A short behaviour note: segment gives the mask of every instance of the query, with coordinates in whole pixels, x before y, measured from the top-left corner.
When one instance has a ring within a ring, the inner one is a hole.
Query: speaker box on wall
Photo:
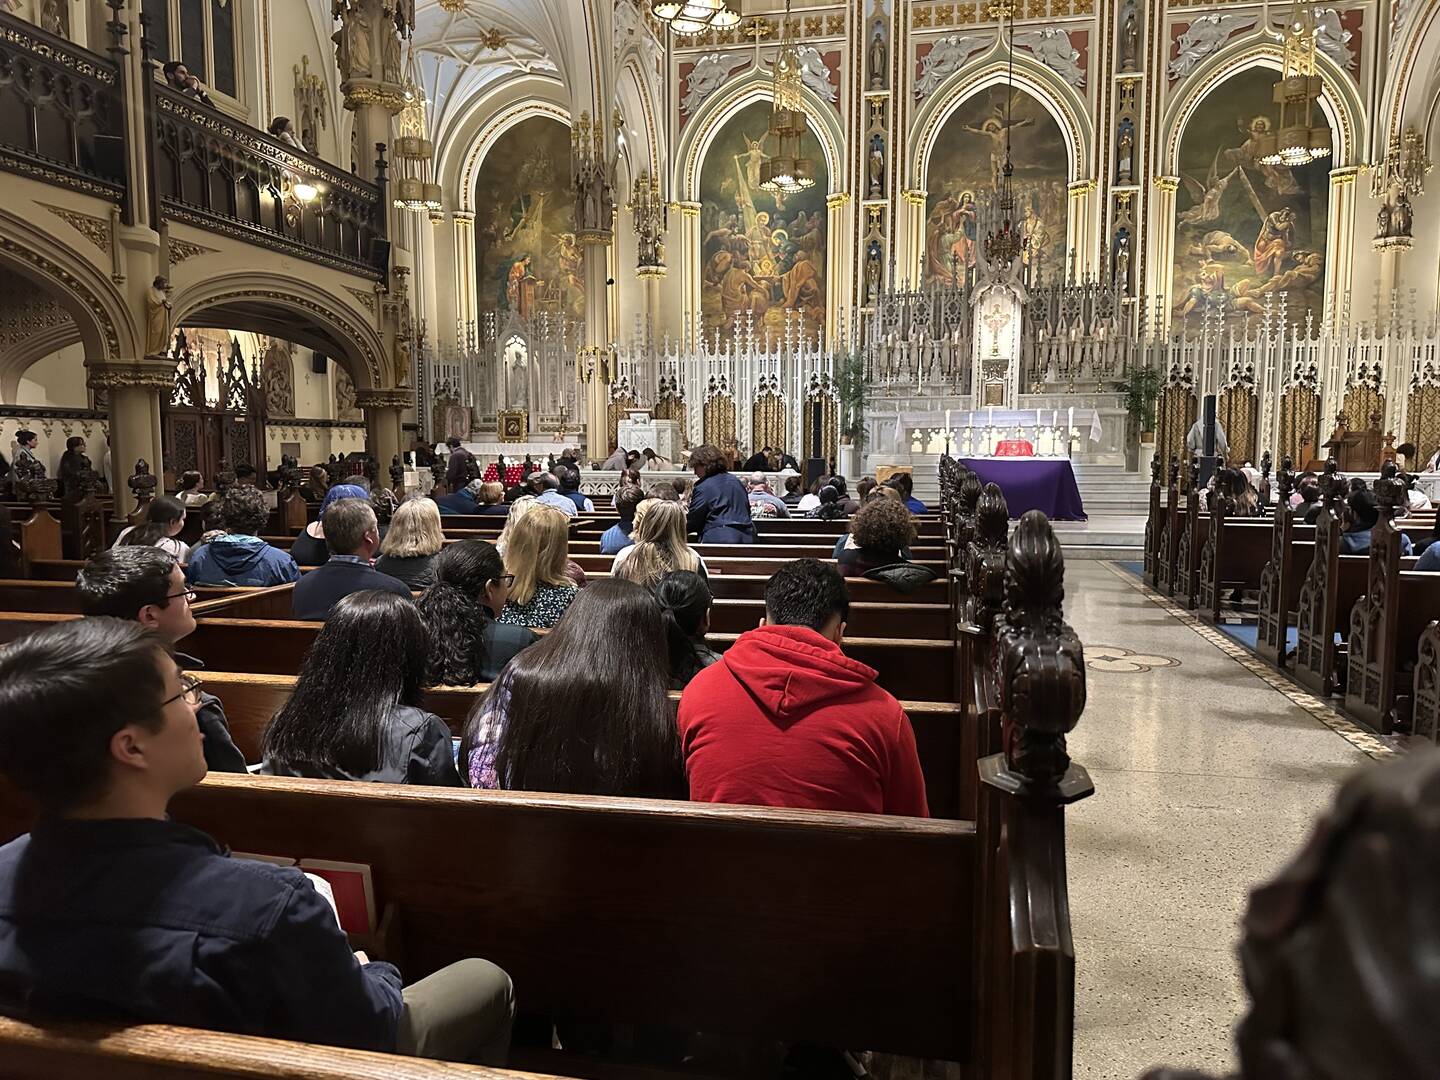
[[[816,456],[808,458],[805,463],[805,485],[807,490],[821,477],[827,474],[828,464],[823,457]]]
[[[327,356],[319,351],[312,352],[312,374],[324,376],[327,372]]]
[[[383,275],[382,280],[388,281],[390,265],[391,245],[389,241],[381,238],[372,238],[371,242],[370,259],[372,265]]]

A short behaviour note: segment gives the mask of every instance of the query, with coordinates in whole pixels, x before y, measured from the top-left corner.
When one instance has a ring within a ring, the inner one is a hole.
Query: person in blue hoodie
[[[192,585],[272,586],[298,581],[300,574],[298,566],[289,554],[265,542],[258,534],[268,521],[269,511],[263,494],[256,488],[240,485],[231,487],[222,501],[219,515],[226,534],[194,549],[186,571],[186,582]]]

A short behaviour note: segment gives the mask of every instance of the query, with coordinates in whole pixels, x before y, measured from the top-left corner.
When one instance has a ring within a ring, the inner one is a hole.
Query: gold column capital
[[[1332,187],[1341,187],[1354,184],[1357,180],[1362,170],[1362,166],[1348,166],[1331,170],[1329,174],[1330,182]]]
[[[851,200],[851,196],[849,192],[840,191],[829,194],[826,198],[826,203],[827,209],[832,210],[841,208],[848,204]]]
[[[1098,189],[1098,181],[1093,178],[1087,178],[1070,182],[1067,186],[1069,197],[1073,199],[1089,195]]]
[[[1152,181],[1155,188],[1161,192],[1172,193],[1177,192],[1180,182],[1180,177],[1164,176],[1155,176]]]

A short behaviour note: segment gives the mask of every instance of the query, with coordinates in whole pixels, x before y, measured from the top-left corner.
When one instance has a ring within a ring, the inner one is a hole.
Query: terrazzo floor
[[[1138,579],[1111,563],[1074,561],[1066,565],[1066,613],[1086,647],[1088,704],[1069,745],[1073,759],[1088,767],[1097,793],[1066,812],[1072,921],[1077,960],[1076,1080],[1132,1080],[1157,1063],[1223,1072],[1233,1068],[1232,1029],[1245,1007],[1234,946],[1249,889],[1269,878],[1294,853],[1344,776],[1388,750],[1247,656],[1239,645],[1146,591]]]

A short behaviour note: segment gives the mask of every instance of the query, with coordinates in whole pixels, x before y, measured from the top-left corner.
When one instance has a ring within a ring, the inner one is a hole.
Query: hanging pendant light
[[[434,147],[428,137],[427,100],[421,85],[413,44],[406,65],[404,94],[406,103],[398,118],[398,133],[391,146],[397,174],[393,182],[393,204],[396,208],[418,213],[432,213],[442,210],[442,189],[434,179]]]
[[[1279,107],[1279,128],[1274,134],[1267,133],[1261,140],[1259,161],[1263,164],[1297,167],[1330,155],[1332,151],[1332,134],[1322,114],[1319,125],[1313,122],[1323,88],[1323,80],[1317,73],[1318,32],[1312,6],[1295,1],[1287,26],[1281,79],[1274,84],[1273,99]]]
[[[1014,212],[1015,203],[1013,191],[1013,167],[1011,155],[1012,112],[1014,84],[1014,9],[1012,5],[1006,10],[1002,9],[1002,16],[1009,15],[1009,37],[1005,123],[1005,155],[997,204],[998,222],[985,239],[984,250],[988,261],[1003,269],[1023,255],[1028,246],[1028,239],[1024,237]]]
[[[668,25],[672,31],[681,36],[691,36],[712,29],[726,29],[739,24],[740,16],[728,7],[724,0],[651,0],[650,10],[656,19]]]
[[[808,130],[802,90],[802,71],[798,47],[790,17],[790,6],[787,0],[780,47],[773,64],[772,111],[769,129],[777,142],[777,153],[761,164],[761,189],[777,194],[793,194],[811,187],[816,183],[815,162],[803,155],[802,141]]]

